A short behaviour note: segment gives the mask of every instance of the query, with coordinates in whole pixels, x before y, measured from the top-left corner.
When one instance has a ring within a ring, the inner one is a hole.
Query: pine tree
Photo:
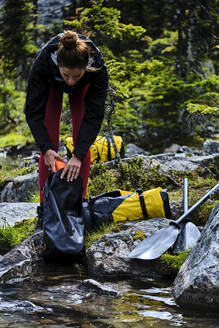
[[[16,78],[19,75],[24,78],[27,76],[28,70],[27,65],[28,57],[36,51],[35,47],[32,43],[34,25],[33,24],[33,5],[31,0],[5,0],[1,11],[0,32],[0,56],[3,62],[4,70],[5,74],[10,78],[14,75]]]

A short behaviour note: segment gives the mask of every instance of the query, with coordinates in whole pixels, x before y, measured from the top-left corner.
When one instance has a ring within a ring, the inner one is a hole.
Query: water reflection
[[[134,328],[153,327],[161,328],[172,327],[184,327],[215,328],[217,325],[217,319],[212,316],[208,318],[197,312],[183,313],[179,307],[177,307],[170,295],[170,290],[171,282],[166,281],[162,282],[149,279],[127,280],[101,281],[109,285],[115,290],[119,290],[121,295],[100,295],[92,290],[81,289],[78,287],[83,280],[88,278],[86,271],[83,266],[65,267],[46,266],[42,265],[33,275],[30,281],[21,283],[17,285],[8,285],[0,288],[0,327],[45,327],[102,328],[126,328],[130,327]]]

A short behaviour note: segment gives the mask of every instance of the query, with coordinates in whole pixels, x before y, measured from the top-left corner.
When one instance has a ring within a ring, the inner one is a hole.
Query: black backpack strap
[[[146,219],[148,218],[148,215],[146,207],[145,202],[143,195],[142,189],[140,188],[139,188],[135,191],[138,193],[139,197],[139,199],[143,215],[143,218]]]

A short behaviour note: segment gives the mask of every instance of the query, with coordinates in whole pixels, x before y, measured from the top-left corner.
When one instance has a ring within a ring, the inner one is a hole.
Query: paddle
[[[183,222],[181,225],[181,231],[180,231],[175,243],[174,244],[171,249],[171,254],[178,254],[181,250],[181,252],[189,249],[193,247],[196,243],[200,236],[200,232],[199,230],[194,223],[190,222]],[[188,210],[188,187],[189,183],[188,182],[188,178],[184,178],[184,193],[183,197],[184,211],[185,214]]]
[[[157,258],[170,248],[175,242],[179,234],[180,230],[180,224],[193,212],[210,197],[213,193],[217,191],[219,187],[219,183],[208,192],[198,201],[185,213],[176,221],[171,221],[168,227],[157,231],[153,234],[148,237],[138,244],[128,256],[129,258],[146,259],[151,260]]]

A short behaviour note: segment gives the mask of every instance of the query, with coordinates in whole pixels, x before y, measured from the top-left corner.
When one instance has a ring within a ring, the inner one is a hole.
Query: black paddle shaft
[[[174,224],[178,226],[181,223],[193,212],[201,205],[210,197],[217,191],[219,187],[219,183],[215,186],[207,193],[198,201],[186,212],[177,220],[175,221],[171,221],[170,224]]]

